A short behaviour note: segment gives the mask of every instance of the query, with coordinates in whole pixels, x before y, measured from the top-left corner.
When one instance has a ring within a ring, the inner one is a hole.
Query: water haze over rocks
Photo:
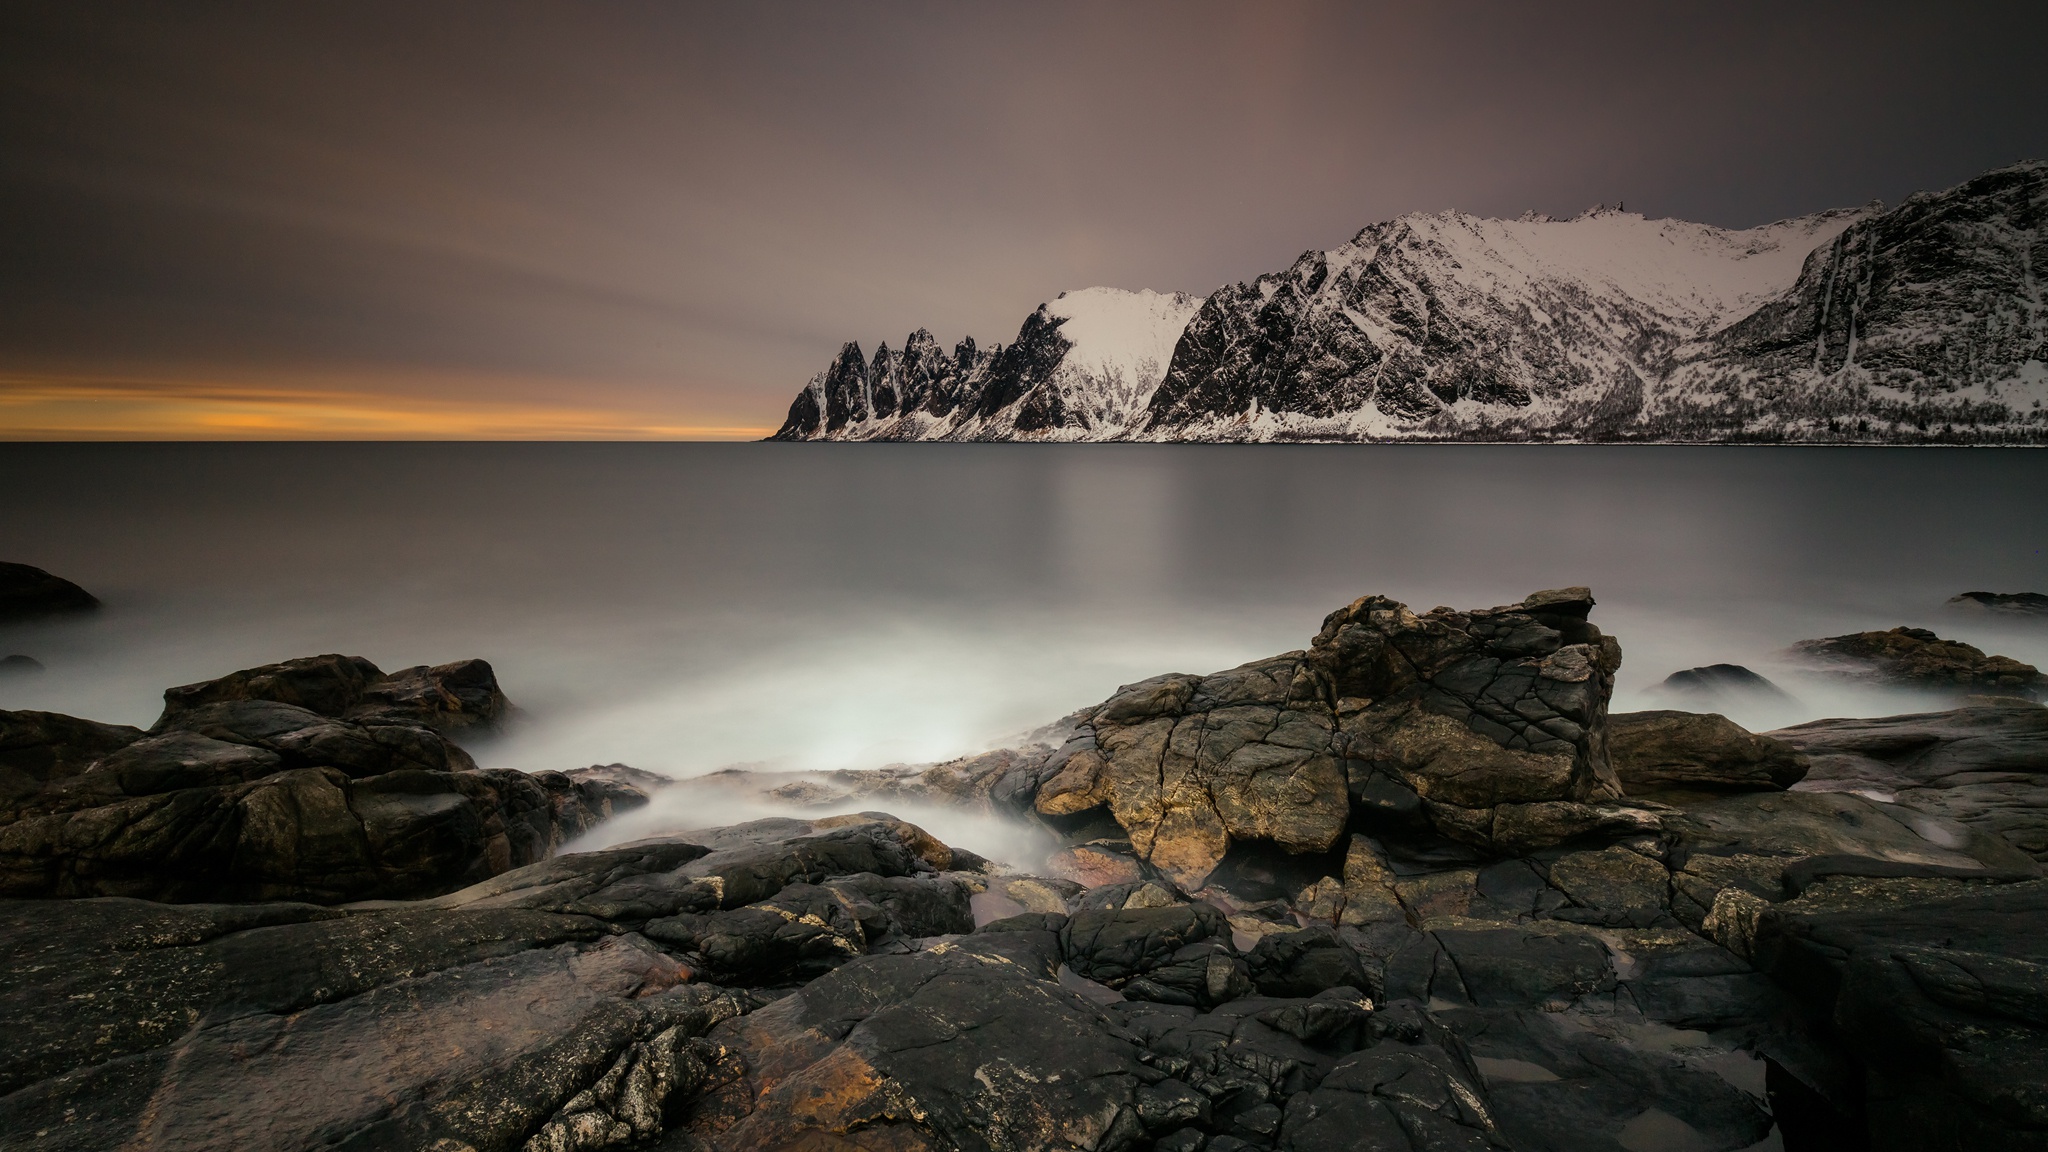
[[[821,770],[937,760],[990,748],[1162,670],[1204,673],[1306,645],[1331,605],[1379,592],[1415,605],[1512,603],[1532,589],[1590,583],[1604,629],[1624,644],[1614,709],[1668,707],[1646,691],[1679,669],[1735,662],[1765,674],[1794,694],[1802,713],[1733,719],[1759,727],[1829,716],[1884,715],[1947,706],[1913,691],[1802,674],[1785,649],[1803,639],[1911,624],[2037,665],[2048,664],[2048,630],[2024,617],[1949,608],[1958,590],[2048,588],[2048,475],[2031,452],[1791,449],[934,445],[439,445],[16,445],[0,459],[4,556],[76,580],[106,604],[93,616],[7,625],[0,646],[41,660],[46,674],[0,680],[0,708],[42,709],[143,726],[157,717],[163,688],[299,655],[342,651],[393,669],[475,656],[490,660],[524,720],[474,751],[484,766],[544,770],[618,761],[680,777],[736,765]],[[718,822],[719,813],[677,812],[678,828]]]

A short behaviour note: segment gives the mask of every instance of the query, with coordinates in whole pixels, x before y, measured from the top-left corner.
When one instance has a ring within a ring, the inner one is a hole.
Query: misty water
[[[1561,584],[1592,585],[1598,623],[1625,646],[1615,709],[1658,706],[1649,689],[1673,671],[1707,663],[1742,663],[1780,682],[1799,706],[1734,718],[1761,729],[1824,716],[1887,714],[1939,706],[1934,699],[1813,677],[1788,663],[1783,650],[1798,639],[1911,623],[2038,665],[2048,664],[2048,627],[1946,605],[1963,590],[2048,591],[2048,459],[2032,451],[1625,447],[611,444],[9,445],[0,457],[0,558],[38,565],[83,584],[107,605],[91,618],[0,628],[0,652],[33,655],[48,671],[0,680],[0,708],[44,709],[145,726],[155,719],[164,687],[321,651],[364,655],[387,669],[484,656],[524,715],[508,734],[473,750],[486,766],[541,770],[617,761],[682,777],[736,765],[814,770],[932,761],[990,748],[1157,672],[1206,672],[1306,645],[1326,612],[1364,593],[1386,593],[1417,608],[1492,606]],[[692,803],[645,814],[631,833],[702,825],[718,814]]]

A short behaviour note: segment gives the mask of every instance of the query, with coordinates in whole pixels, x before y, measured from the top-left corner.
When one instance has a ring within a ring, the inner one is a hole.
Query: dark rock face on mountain
[[[507,708],[486,663],[471,661],[384,676],[365,660],[331,656],[267,666],[168,691],[165,715],[148,733],[45,713],[0,713],[0,893],[13,896],[129,896],[160,900],[285,899],[325,902],[435,894],[535,861],[618,810],[646,802],[641,790],[605,776],[481,769],[439,729],[479,726]]]
[[[1949,600],[1948,604],[1961,608],[2031,616],[2048,615],[2048,595],[2030,592],[2010,593],[1995,593],[1975,591],[1963,593]]]
[[[93,610],[100,607],[100,601],[78,585],[33,566],[0,561],[0,623],[33,619],[47,616]]]
[[[2048,235],[2048,163],[2032,162],[1991,172],[1945,192],[1914,195],[1899,207],[1832,211],[1737,232],[1599,208],[1575,220],[1485,220],[1457,213],[1417,214],[1363,228],[1348,244],[1303,254],[1290,268],[1219,288],[1194,310],[1160,309],[1148,319],[1171,352],[1155,372],[1059,377],[1061,315],[1042,306],[981,377],[956,355],[950,392],[909,420],[895,356],[883,349],[865,366],[854,346],[799,395],[777,439],[1042,439],[1243,441],[1356,440],[1953,443],[2048,443],[2047,318],[2036,305]],[[1140,394],[1101,401],[1142,375]],[[945,416],[965,403],[976,408],[971,420]]]
[[[2040,364],[2048,347],[2048,319],[2019,303],[2040,298],[2039,257],[2048,240],[2048,163],[2034,162],[1985,174],[1946,192],[1913,196],[1897,209],[1856,221],[1809,256],[1797,282],[1781,296],[1682,353],[1659,418],[1693,437],[1782,430],[1790,439],[1919,439],[1956,442],[2041,442],[2040,378],[2029,382],[2027,364]]]
[[[1966,643],[1943,640],[1930,630],[1902,626],[1886,631],[1875,631],[1799,642],[1792,650],[1828,670],[1897,685],[1949,692],[1958,696],[1975,694],[2006,695],[2036,700],[2048,689],[2048,679],[2032,666],[2003,656],[1989,655]]]

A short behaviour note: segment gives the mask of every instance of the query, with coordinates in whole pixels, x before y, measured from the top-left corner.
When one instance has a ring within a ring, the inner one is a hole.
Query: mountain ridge
[[[1898,206],[1833,209],[1742,230],[1651,218],[1602,206],[1565,221],[1534,215],[1504,221],[1456,212],[1414,213],[1363,228],[1343,245],[1306,252],[1286,269],[1220,287],[1206,297],[1100,288],[1063,293],[1030,314],[1013,343],[984,351],[966,339],[948,356],[922,328],[896,354],[883,343],[869,362],[852,343],[802,391],[773,439],[1228,442],[2048,443],[2048,301],[2039,270],[2048,267],[2048,162],[2032,161],[1992,171],[1941,193],[1917,193]],[[904,367],[917,345],[916,376]]]

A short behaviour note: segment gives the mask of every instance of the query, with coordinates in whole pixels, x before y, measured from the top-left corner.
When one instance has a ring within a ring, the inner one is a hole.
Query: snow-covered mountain
[[[982,352],[969,337],[949,356],[926,329],[911,333],[900,353],[881,343],[868,361],[854,342],[844,345],[838,358],[800,393],[776,439],[912,440],[1111,439],[1124,438],[1147,418],[1149,403],[1170,363],[1177,340],[1203,301],[1184,295],[1099,287],[1064,293],[1027,316],[1015,342]]]
[[[1706,441],[2048,443],[2048,309],[2041,282],[2048,263],[2048,162],[1993,171],[1945,193],[1916,195],[1900,207],[1836,210],[1738,231],[1599,208],[1572,219],[1489,220],[1459,213],[1415,214],[1366,228],[1344,246],[1306,253],[1287,269],[1219,289],[1205,300],[1102,288],[1064,294],[1027,317],[1016,343],[984,353],[967,340],[949,356],[922,330],[897,354],[883,344],[868,363],[853,343],[800,394],[776,439]]]

